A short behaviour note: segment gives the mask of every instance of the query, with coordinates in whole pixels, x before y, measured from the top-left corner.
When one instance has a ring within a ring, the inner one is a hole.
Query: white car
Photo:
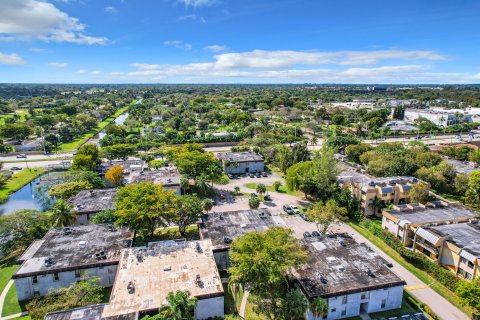
[[[296,205],[290,205],[290,207],[294,213],[294,214],[298,214],[301,213],[301,212]]]

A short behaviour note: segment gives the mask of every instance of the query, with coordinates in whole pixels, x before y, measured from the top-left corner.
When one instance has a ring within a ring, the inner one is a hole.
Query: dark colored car
[[[259,196],[255,193],[251,193],[251,197],[257,197]]]
[[[234,179],[234,176],[231,174],[228,175],[229,179]]]
[[[303,235],[304,238],[306,239],[312,237],[312,235],[308,232],[304,232]]]
[[[225,195],[226,194],[220,193],[219,195],[219,199],[224,200],[226,198]]]
[[[266,194],[264,197],[264,201],[272,201],[272,200],[270,196],[271,195]]]
[[[293,210],[289,207],[291,206],[285,205],[284,204],[283,209],[286,213],[291,215],[294,214]]]
[[[261,176],[261,173],[259,172],[258,172],[254,175],[258,178],[262,177]]]
[[[252,173],[250,173],[249,176],[250,178],[254,178],[256,176]]]
[[[263,172],[262,175],[263,177],[267,177],[268,176],[267,172]]]
[[[321,236],[319,232],[318,231],[314,231],[310,234],[314,237],[320,237]]]

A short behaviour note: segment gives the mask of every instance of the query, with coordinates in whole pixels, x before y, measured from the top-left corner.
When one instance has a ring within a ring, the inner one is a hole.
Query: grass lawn
[[[37,177],[47,171],[42,168],[36,168],[26,169],[26,168],[15,174],[8,180],[4,186],[0,187],[0,204],[6,201],[10,195],[32,181]]]
[[[128,109],[132,105],[137,101],[133,101],[128,105],[123,107],[118,110],[111,116],[102,121],[103,122],[98,123],[96,128],[87,133],[71,142],[63,144],[59,147],[58,151],[63,152],[72,151],[77,149],[84,144],[90,139],[101,131],[109,124]]]
[[[406,298],[407,294],[404,292],[401,308],[393,310],[387,310],[387,311],[372,313],[368,315],[373,319],[378,318],[386,318],[408,314],[416,313],[417,312],[421,312],[421,311],[417,306],[410,304]]]
[[[6,265],[1,267],[0,270],[0,293],[4,291],[3,290],[13,275],[19,267],[20,266],[13,264],[15,265]]]
[[[235,303],[235,299],[232,292],[229,287],[228,284],[224,283],[222,284],[225,294],[224,313],[227,314],[237,314],[236,304]]]
[[[357,225],[351,222],[347,223],[358,232],[387,254],[397,262],[413,274],[423,282],[428,285],[439,294],[459,309],[471,317],[472,313],[472,310],[468,308],[461,305],[458,297],[447,288],[437,281],[432,277],[422,270],[421,270],[408,262],[399,254],[396,251],[386,244],[380,239],[364,228]]]
[[[283,185],[279,187],[278,193],[282,193],[291,195],[299,197],[303,197],[303,193],[296,191],[292,191],[288,189],[285,185]],[[255,190],[257,185],[257,184],[252,182],[250,183],[245,184],[245,187]],[[272,186],[267,186],[267,191],[270,192],[277,192]]]
[[[3,306],[2,317],[4,317],[26,311],[25,306],[23,303],[19,303],[17,298],[16,289],[14,285],[12,285],[6,296],[5,301]]]

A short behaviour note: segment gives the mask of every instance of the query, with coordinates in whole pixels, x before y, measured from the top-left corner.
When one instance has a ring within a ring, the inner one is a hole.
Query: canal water
[[[48,209],[56,201],[49,197],[47,191],[48,191],[48,187],[52,182],[49,177],[55,178],[55,173],[47,174],[44,175],[37,178],[14,193],[9,198],[6,202],[0,205],[0,215],[4,215],[13,213],[18,210],[29,209],[44,211]]]
[[[123,125],[127,118],[128,118],[129,114],[127,111],[116,118],[113,122],[114,123],[118,125]],[[101,140],[106,134],[105,129],[98,133],[98,139]]]

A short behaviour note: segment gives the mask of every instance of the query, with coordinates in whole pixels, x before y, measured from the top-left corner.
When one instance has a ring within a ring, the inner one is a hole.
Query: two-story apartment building
[[[256,153],[252,152],[229,152],[225,153],[218,153],[217,157],[221,162],[223,166],[225,174],[240,174],[251,173],[264,172],[264,160],[262,156]]]
[[[76,195],[68,200],[68,201],[72,206],[77,215],[77,219],[76,224],[89,224],[91,219],[97,213],[103,210],[115,208],[115,202],[114,200],[117,194],[118,189],[112,188],[106,189],[97,189],[85,190],[81,191]]]
[[[347,166],[345,166],[345,170],[341,172],[338,178],[339,184],[344,188],[348,188],[351,192],[353,196],[361,200],[361,206],[366,215],[379,215],[382,209],[391,204],[395,205],[409,203],[410,201],[409,192],[413,186],[421,180],[414,177],[409,177],[403,176],[376,178],[361,172],[359,169]]]
[[[400,308],[402,304],[403,290],[405,282],[390,269],[386,260],[381,257],[365,244],[359,244],[347,235],[337,235],[324,237],[313,237],[302,241],[309,254],[309,261],[305,264],[294,269],[289,277],[297,283],[307,298],[311,301],[317,298],[325,299],[328,304],[328,313],[323,315],[315,314],[309,310],[306,316],[306,320],[339,319],[359,316],[362,313],[378,312]]]
[[[383,214],[382,227],[396,236],[406,247],[423,254],[433,261],[439,263],[457,274],[469,279],[479,274],[478,267],[480,252],[480,230],[478,224],[480,218],[477,212],[456,204],[448,204],[444,202],[433,202],[426,205],[412,204],[395,206],[390,210],[384,210]]]
[[[96,276],[100,279],[99,285],[108,287],[113,285],[122,249],[131,246],[132,233],[124,229],[105,224],[81,225],[65,228],[52,229],[45,235],[43,239],[34,241],[19,259],[21,265],[17,272],[12,276],[15,284],[17,295],[19,301],[29,300],[37,296],[43,296],[53,289],[65,288],[76,282],[89,277]]]

